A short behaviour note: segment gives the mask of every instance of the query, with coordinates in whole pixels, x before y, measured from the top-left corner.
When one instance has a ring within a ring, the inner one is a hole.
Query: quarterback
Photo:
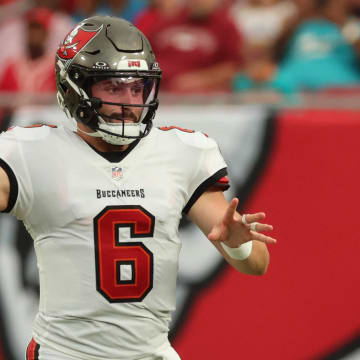
[[[196,224],[224,257],[229,264],[242,273],[260,275],[266,272],[269,262],[267,245],[277,241],[262,232],[272,230],[272,226],[260,222],[266,217],[264,213],[240,215],[236,210],[238,198],[227,202],[222,192],[229,187],[226,166],[216,142],[202,133],[170,126],[158,128],[152,126],[157,107],[161,71],[149,43],[142,33],[131,24],[118,18],[96,16],[82,21],[65,38],[56,53],[55,67],[58,101],[65,114],[77,122],[77,131],[65,127],[35,126],[29,128],[15,127],[0,135],[0,209],[15,216],[24,223],[34,242],[40,278],[40,302],[26,356],[27,360],[136,360],[177,360],[179,356],[169,343],[168,332],[171,313],[175,307],[175,295],[178,261],[181,245],[178,235],[179,221],[184,213]]]

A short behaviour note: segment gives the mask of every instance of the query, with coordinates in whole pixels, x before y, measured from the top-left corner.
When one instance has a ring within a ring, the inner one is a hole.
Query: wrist
[[[250,255],[252,251],[252,247],[253,243],[252,241],[248,241],[248,242],[242,244],[238,247],[234,248],[228,246],[223,242],[221,242],[221,245],[224,250],[227,254],[229,256],[233,259],[238,260],[243,260],[247,259]]]

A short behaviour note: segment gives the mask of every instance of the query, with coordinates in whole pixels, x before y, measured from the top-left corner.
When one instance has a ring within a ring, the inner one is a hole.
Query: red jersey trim
[[[17,127],[26,128],[37,128],[45,126],[52,128],[57,128],[57,125],[45,124],[32,124],[34,125],[24,126],[12,126],[7,129],[7,131],[10,131]]]
[[[36,343],[34,339],[32,339],[29,344],[27,348],[26,355],[26,360],[38,360],[39,358],[39,353],[40,345]]]
[[[163,126],[158,128],[161,129],[159,130],[166,131],[172,130],[174,129],[189,133],[193,133],[196,131],[189,129],[183,128],[176,126]]]
[[[214,185],[226,186],[229,186],[229,181],[227,176],[226,176],[224,177],[223,177],[217,181],[218,182]]]

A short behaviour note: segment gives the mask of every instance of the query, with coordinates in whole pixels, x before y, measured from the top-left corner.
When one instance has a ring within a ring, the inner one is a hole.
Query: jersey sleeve
[[[188,187],[188,199],[183,211],[186,214],[199,197],[207,190],[211,187],[218,187],[220,190],[225,191],[230,187],[227,175],[227,166],[220,152],[218,144],[212,139],[201,133],[196,133],[193,145],[198,147],[199,151],[198,163],[195,172],[192,177]]]
[[[24,160],[22,146],[18,139],[17,134],[19,128],[14,128],[0,134],[0,165],[7,174],[10,182],[10,189],[9,200],[7,208],[3,211],[15,215],[18,219],[23,220],[27,213],[31,212],[32,194],[31,180],[30,178],[27,167]]]

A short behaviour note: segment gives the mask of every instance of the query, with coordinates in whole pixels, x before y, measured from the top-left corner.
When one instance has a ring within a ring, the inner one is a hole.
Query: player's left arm
[[[203,193],[191,208],[188,214],[189,218],[196,224],[221,253],[229,264],[239,271],[243,273],[255,275],[262,275],[266,273],[270,259],[269,253],[266,244],[275,244],[277,240],[262,233],[264,231],[270,231],[274,228],[270,225],[260,223],[265,217],[265,213],[246,214],[246,219],[247,223],[258,222],[256,226],[256,231],[252,231],[249,225],[243,224],[242,217],[236,210],[238,203],[238,199],[234,198],[229,204],[224,196],[222,191],[214,191],[210,190]],[[231,257],[226,253],[220,243],[222,242],[230,248],[236,248],[245,243],[252,240],[252,249],[249,257],[243,260],[238,260]]]

